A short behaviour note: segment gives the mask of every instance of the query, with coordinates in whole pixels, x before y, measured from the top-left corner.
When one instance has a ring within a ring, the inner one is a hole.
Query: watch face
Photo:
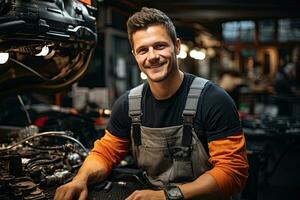
[[[175,187],[173,188],[172,188],[168,191],[170,196],[173,197],[180,197],[181,195],[181,190],[180,192],[179,188]]]
[[[166,188],[165,193],[168,200],[183,200],[184,198],[182,193],[180,189],[178,188],[180,187],[174,186],[170,186]]]

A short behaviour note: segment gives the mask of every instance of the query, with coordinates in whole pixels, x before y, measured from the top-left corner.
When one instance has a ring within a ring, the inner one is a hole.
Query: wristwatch
[[[164,190],[165,195],[167,200],[184,200],[184,197],[182,192],[178,186],[173,185],[171,186],[167,186]]]

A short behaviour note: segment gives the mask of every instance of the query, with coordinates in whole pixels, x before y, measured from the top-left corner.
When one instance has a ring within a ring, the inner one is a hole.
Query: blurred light
[[[141,71],[140,76],[142,80],[146,80],[147,78],[146,74],[142,72]]]
[[[185,52],[188,52],[189,50],[188,46],[182,43],[180,47],[181,50]]]
[[[208,48],[206,54],[207,56],[211,58],[215,56],[216,54],[215,50],[212,48]]]
[[[205,51],[199,51],[198,57],[195,59],[204,60],[206,56]]]
[[[197,55],[197,50],[194,49],[189,52],[189,56],[195,59],[196,53]]]
[[[0,64],[4,64],[8,61],[9,55],[9,53],[0,53]]]
[[[205,51],[206,50],[198,50],[192,49],[194,50],[191,50],[189,54],[190,56],[191,57],[198,60],[204,60],[206,56]]]
[[[180,51],[180,52],[177,56],[177,58],[181,59],[185,59],[187,57],[187,53],[185,51],[181,50]]]
[[[36,54],[36,56],[44,56],[48,55],[49,51],[49,48],[46,44],[42,49],[40,53]]]

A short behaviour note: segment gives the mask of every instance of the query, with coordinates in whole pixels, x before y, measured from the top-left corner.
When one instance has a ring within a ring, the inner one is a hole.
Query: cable
[[[58,137],[62,137],[73,141],[76,142],[80,147],[81,145],[81,147],[88,155],[89,152],[84,146],[81,142],[74,138],[70,136],[66,135],[58,135]],[[53,135],[48,135],[51,136]]]
[[[24,167],[25,168],[31,168],[31,169],[36,166],[41,165],[45,165],[53,163],[57,163],[61,161],[61,158],[57,156],[58,157],[50,158],[42,158],[42,157],[27,163]]]
[[[60,146],[48,147],[41,147],[35,146],[27,141],[25,142],[26,144],[27,145],[32,148],[40,150],[63,150],[64,148],[64,146]]]
[[[44,76],[38,72],[26,65],[20,62],[19,61],[12,58],[10,58],[8,59],[16,63],[22,67],[33,73],[35,75],[42,79],[42,80],[47,81],[55,81]]]
[[[18,142],[10,146],[6,147],[2,149],[0,149],[0,151],[8,150],[13,148],[14,147],[19,145],[25,142],[34,138],[39,137],[44,135],[55,134],[59,135],[62,134],[66,134],[66,132],[64,131],[48,131],[50,132],[45,132],[30,136],[21,140]]]
[[[25,111],[26,117],[28,121],[29,124],[32,124],[32,122],[29,114],[22,99],[21,95],[17,95],[19,101],[22,106],[23,110]]]
[[[63,131],[48,131],[50,132],[46,132],[35,134],[37,135],[30,136],[12,145],[2,149],[0,149],[0,153],[2,151],[13,149],[12,148],[21,144],[27,141],[37,137],[46,136],[62,137],[71,140],[76,143],[88,154],[89,152],[84,146],[81,142],[70,136],[66,135],[67,132]]]

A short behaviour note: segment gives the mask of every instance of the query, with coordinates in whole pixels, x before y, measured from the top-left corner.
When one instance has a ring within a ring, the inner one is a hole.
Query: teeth
[[[159,65],[151,65],[150,68],[156,68],[161,66],[161,64],[157,64]]]

